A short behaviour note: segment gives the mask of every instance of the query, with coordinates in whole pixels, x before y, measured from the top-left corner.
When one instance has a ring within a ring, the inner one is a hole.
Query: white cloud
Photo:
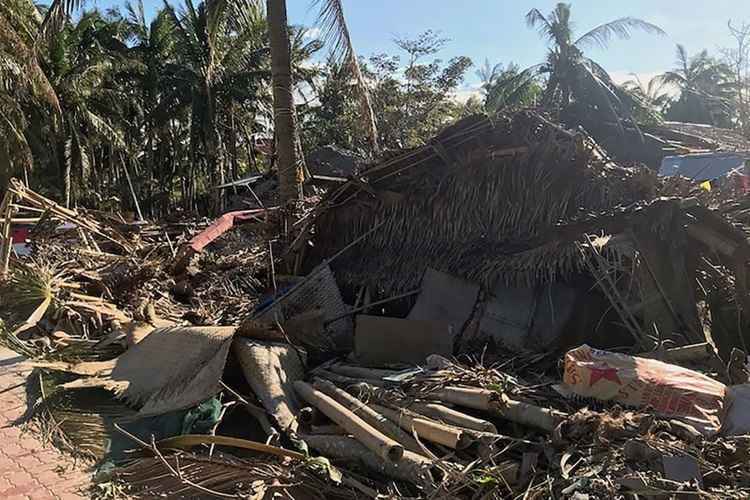
[[[626,82],[631,80],[635,80],[636,75],[644,85],[648,83],[651,79],[662,73],[656,72],[636,72],[621,70],[608,72],[610,76],[614,82],[620,85]]]
[[[477,85],[478,86],[467,87],[453,92],[453,98],[458,102],[464,104],[472,97],[482,98],[481,87]]]
[[[320,38],[322,33],[321,34],[321,29],[318,27],[312,27],[308,29],[304,33],[303,37],[306,39],[311,40],[315,40]]]

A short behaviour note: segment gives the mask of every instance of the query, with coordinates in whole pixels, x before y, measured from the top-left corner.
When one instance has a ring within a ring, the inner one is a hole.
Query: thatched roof
[[[430,267],[491,286],[497,280],[522,286],[553,280],[579,270],[582,264],[573,239],[552,237],[566,222],[652,197],[653,175],[643,169],[625,168],[604,160],[596,145],[587,136],[564,130],[536,113],[525,111],[493,122],[484,116],[471,116],[444,130],[425,146],[389,154],[359,176],[329,194],[316,221],[315,249],[307,261],[313,263],[330,256],[368,232],[368,236],[335,260],[332,265],[340,284],[368,284],[384,295],[416,287],[425,269]]]

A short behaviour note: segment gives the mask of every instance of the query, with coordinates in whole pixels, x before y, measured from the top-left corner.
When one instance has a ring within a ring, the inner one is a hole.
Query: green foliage
[[[680,91],[680,97],[669,106],[665,117],[670,120],[711,124],[728,128],[732,125],[733,103],[736,88],[731,69],[728,65],[713,58],[704,50],[690,58],[684,46],[678,44],[677,49],[676,67],[660,76],[660,80],[665,84],[677,87]]]
[[[468,57],[457,57],[445,62],[435,57],[448,42],[435,32],[427,31],[412,39],[398,39],[394,41],[400,51],[398,55],[377,54],[362,62],[361,67],[367,81],[374,111],[378,121],[379,142],[386,150],[422,144],[449,123],[464,114],[465,108],[453,98],[472,63]],[[368,150],[368,144],[357,102],[355,83],[344,68],[333,59],[329,59],[316,82],[317,103],[307,109],[303,116],[303,137],[309,146],[331,144],[364,153]]]
[[[484,101],[484,107],[488,113],[497,113],[504,110],[535,105],[541,97],[543,90],[542,83],[535,74],[523,74],[517,64],[511,63],[506,66],[500,64],[492,65],[486,60],[484,66],[477,71],[477,75],[482,81],[482,90]]]
[[[190,0],[176,6],[168,3],[150,20],[146,18],[142,1],[126,2],[122,10],[85,11],[73,16],[62,15],[79,6],[75,1],[55,2],[47,21],[24,0],[10,0],[0,5],[0,183],[5,184],[10,176],[29,174],[33,188],[71,205],[134,208],[130,180],[146,217],[172,213],[177,207],[204,212],[223,209],[222,192],[211,186],[266,168],[254,147],[257,133],[268,138],[271,108],[269,48],[265,13],[261,0],[237,2],[218,0],[196,3]],[[297,82],[311,81],[317,73],[306,63],[322,44],[308,39],[302,29],[293,29],[292,45],[293,75]]]

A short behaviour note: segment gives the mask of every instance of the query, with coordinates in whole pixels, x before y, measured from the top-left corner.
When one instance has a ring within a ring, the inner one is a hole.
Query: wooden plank
[[[10,224],[35,224],[39,222],[42,218],[10,218]],[[3,216],[0,220],[0,224],[5,224],[7,219]]]
[[[12,247],[11,228],[11,218],[12,204],[14,200],[14,195],[9,189],[5,194],[2,202],[0,205],[0,215],[3,221],[0,225],[0,278],[4,278],[7,274]]]

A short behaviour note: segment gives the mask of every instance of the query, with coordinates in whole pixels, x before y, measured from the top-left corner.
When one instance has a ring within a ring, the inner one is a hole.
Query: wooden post
[[[9,189],[5,194],[2,202],[0,205],[0,220],[3,220],[0,224],[0,279],[6,278],[9,267],[9,262],[12,249],[12,235],[11,231],[12,221],[12,215],[14,196]]]

